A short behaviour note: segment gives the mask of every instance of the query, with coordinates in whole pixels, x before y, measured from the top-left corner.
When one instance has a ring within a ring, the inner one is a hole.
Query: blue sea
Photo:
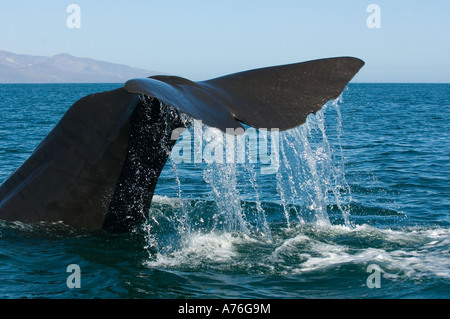
[[[160,298],[164,299],[249,298],[253,299],[278,298],[300,299],[361,298],[450,298],[450,84],[370,84],[350,83],[338,100],[332,101],[300,127],[274,135],[268,133],[267,141],[276,141],[266,150],[276,155],[275,168],[266,172],[261,161],[252,162],[252,150],[245,151],[244,162],[211,161],[191,162],[172,156],[167,163],[159,180],[147,221],[130,234],[116,235],[73,228],[61,223],[43,223],[33,224],[0,221],[0,299],[35,298],[65,299],[70,298]],[[0,84],[0,183],[25,161],[73,103],[85,95],[118,88],[121,84]],[[79,266],[79,288],[68,285],[73,275],[68,265]],[[205,148],[211,139],[220,140],[220,134],[205,137]]]

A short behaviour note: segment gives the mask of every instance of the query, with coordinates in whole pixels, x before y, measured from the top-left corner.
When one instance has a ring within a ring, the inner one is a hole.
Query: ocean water
[[[186,131],[166,165],[158,183],[148,220],[130,234],[114,235],[77,229],[58,223],[31,224],[0,221],[0,298],[372,298],[450,298],[450,84],[350,84],[338,100],[329,102],[317,115],[310,115],[304,126],[285,132],[265,134],[256,130],[258,149],[248,148],[242,152],[242,161],[206,161],[206,155],[218,154],[225,136],[203,127],[202,148],[183,149],[181,143],[194,135],[193,129]],[[88,94],[118,88],[119,84],[17,84],[0,86],[0,183],[25,161],[74,101]],[[67,266],[77,264],[80,270],[80,288],[69,288]],[[202,163],[191,160],[203,157]]]

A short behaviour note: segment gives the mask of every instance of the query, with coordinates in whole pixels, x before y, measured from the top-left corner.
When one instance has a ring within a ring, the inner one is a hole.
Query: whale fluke
[[[180,77],[168,76],[153,76],[149,78],[129,80],[125,85],[126,90],[133,93],[140,93],[153,96],[203,122],[204,124],[218,128],[225,132],[227,128],[237,128],[242,127],[241,122],[254,127],[260,128],[286,130],[295,127],[304,123],[308,114],[317,112],[326,102],[339,96],[349,82],[361,68],[364,64],[363,60],[351,57],[338,57],[246,71],[200,82],[193,82]]]
[[[36,222],[42,221],[55,222],[61,221],[69,225],[93,230],[124,231],[131,230],[144,219],[148,212],[158,179],[175,141],[171,140],[171,132],[177,128],[184,128],[188,125],[181,113],[200,120],[205,124],[222,130],[244,128],[242,123],[258,128],[286,130],[304,123],[308,114],[317,112],[326,102],[339,96],[349,82],[365,63],[361,59],[349,57],[338,57],[246,71],[205,81],[195,82],[176,76],[155,76],[127,81],[123,88],[89,95],[77,101],[66,113],[33,153],[0,187],[0,219],[11,221]]]

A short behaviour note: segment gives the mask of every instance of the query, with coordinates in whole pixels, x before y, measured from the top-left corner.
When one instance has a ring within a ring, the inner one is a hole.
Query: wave
[[[422,279],[430,276],[445,279],[450,278],[450,271],[448,267],[450,260],[449,256],[450,233],[448,229],[411,229],[395,230],[387,229],[381,230],[368,225],[363,225],[352,228],[341,226],[299,225],[295,227],[277,229],[271,239],[263,236],[251,236],[241,233],[228,233],[219,231],[207,233],[195,232],[184,238],[175,249],[158,251],[143,263],[148,267],[172,269],[184,271],[197,271],[206,269],[229,273],[280,275],[284,276],[325,271],[331,273],[344,266],[355,266],[365,271],[368,265],[375,264],[381,267],[384,279],[395,280]]]
[[[433,276],[445,279],[450,278],[449,261],[450,230],[445,228],[392,227],[382,229],[366,224],[349,227],[344,224],[334,225],[324,225],[317,223],[307,223],[299,221],[289,225],[281,220],[282,205],[272,203],[266,213],[269,218],[274,217],[269,224],[270,236],[263,232],[228,231],[217,227],[205,227],[208,223],[204,216],[197,216],[202,222],[202,227],[193,227],[181,230],[174,227],[171,232],[165,229],[158,233],[154,227],[150,227],[153,249],[148,260],[143,263],[149,268],[166,268],[187,271],[210,269],[223,272],[254,274],[287,275],[336,270],[341,267],[358,267],[364,270],[371,264],[376,264],[382,269],[383,278],[391,280],[418,279]],[[163,213],[165,206],[180,207],[179,200],[157,196],[156,201],[159,213]],[[370,213],[382,216],[398,216],[397,212],[373,209]],[[213,202],[203,202],[204,207],[213,207]],[[194,202],[185,204],[199,207],[199,202]],[[172,240],[167,247],[169,240],[163,238],[170,234]],[[173,241],[173,237],[178,237],[177,241]],[[166,221],[171,220],[166,215]],[[158,227],[163,227],[161,222]]]

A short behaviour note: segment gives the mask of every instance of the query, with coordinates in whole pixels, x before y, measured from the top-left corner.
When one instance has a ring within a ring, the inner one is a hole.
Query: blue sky
[[[305,1],[271,0],[184,1],[102,0],[36,0],[1,1],[0,8],[0,49],[24,54],[41,55],[53,55],[64,52],[80,57],[87,57],[186,77],[195,80],[202,80],[239,71],[260,67],[298,62],[319,58],[337,56],[355,56],[364,60],[366,65],[353,81],[361,82],[450,82],[450,18],[450,0],[406,0],[384,1],[345,0],[337,1],[325,0]],[[67,6],[73,3],[81,7],[81,28],[67,28],[66,20],[69,15],[66,11]],[[381,28],[368,29],[366,21],[370,14],[365,9],[372,3],[378,5],[381,10]]]

